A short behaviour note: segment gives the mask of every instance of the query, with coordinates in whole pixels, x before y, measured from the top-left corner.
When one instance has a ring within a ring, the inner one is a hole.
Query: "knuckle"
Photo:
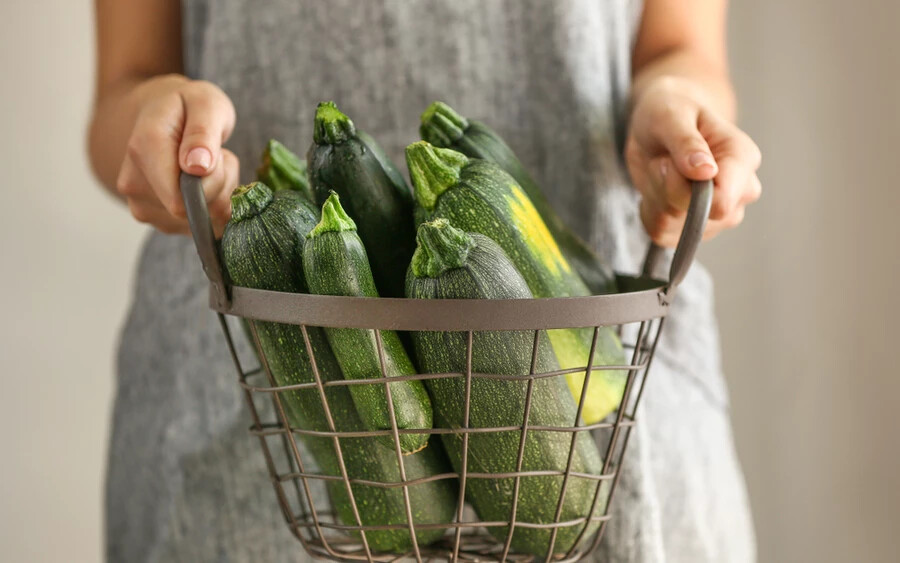
[[[164,204],[168,212],[175,217],[180,218],[186,218],[186,211],[183,203],[180,198],[180,194],[176,194],[166,199]]]
[[[654,106],[650,113],[651,118],[658,123],[667,123],[676,119],[679,115],[679,107],[671,97],[666,97],[665,100],[658,103]]]
[[[125,197],[129,197],[137,195],[138,191],[138,183],[129,175],[120,175],[117,179],[115,188],[116,188],[117,193]]]
[[[136,162],[144,162],[150,157],[158,157],[160,153],[164,152],[168,141],[177,140],[178,136],[178,130],[173,126],[160,123],[156,123],[151,125],[139,125],[132,134],[126,146],[126,154]]]
[[[183,140],[194,139],[209,139],[212,135],[212,128],[209,123],[192,121],[189,120],[186,124],[184,129]]]
[[[748,192],[746,196],[746,200],[751,203],[756,201],[761,198],[762,190],[762,186],[758,178],[754,177],[750,184]]]
[[[754,171],[760,167],[762,159],[762,154],[760,148],[746,132],[738,130],[738,145],[741,149],[749,165],[750,165]]]
[[[197,80],[192,80],[187,87],[191,90],[198,93],[210,95],[222,94],[222,90],[216,85],[208,80],[199,79]]]
[[[230,114],[234,114],[234,107],[232,102],[225,92],[217,85],[211,82],[204,80],[194,80],[189,83],[187,87],[190,94],[197,96],[197,98],[205,102],[222,108]]]
[[[148,208],[143,205],[138,204],[132,201],[129,201],[129,209],[133,218],[137,221],[141,223],[149,224],[152,219],[152,214],[150,213]]]
[[[138,161],[144,153],[148,144],[146,132],[136,131],[129,137],[126,147],[126,155],[134,160]]]
[[[727,218],[731,213],[733,211],[734,205],[730,197],[725,197],[724,195],[715,199],[714,200],[711,206],[709,218],[715,220],[722,220]]]
[[[707,150],[704,141],[700,138],[698,133],[688,132],[683,131],[678,133],[674,143],[685,152],[691,152],[695,150]]]
[[[748,138],[750,159],[753,166],[754,170],[758,169],[761,165],[762,161],[762,154],[760,149],[757,144]]]
[[[222,153],[223,163],[228,177],[236,181],[239,175],[240,165],[238,157],[232,152],[223,148]]]
[[[742,208],[732,213],[724,223],[730,228],[736,227],[741,224],[744,218],[744,212]]]

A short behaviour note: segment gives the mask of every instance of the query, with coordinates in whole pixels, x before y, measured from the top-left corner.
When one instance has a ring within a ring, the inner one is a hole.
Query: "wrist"
[[[646,98],[651,97],[656,100],[678,99],[691,102],[713,111],[722,117],[730,120],[734,119],[736,101],[734,93],[726,68],[707,61],[692,51],[679,50],[647,65],[634,75],[629,106],[632,110]]]

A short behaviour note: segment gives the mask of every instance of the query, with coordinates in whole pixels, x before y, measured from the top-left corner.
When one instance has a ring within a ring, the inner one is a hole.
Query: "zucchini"
[[[318,106],[315,118],[314,141],[307,156],[309,179],[318,204],[322,205],[333,189],[344,199],[349,214],[357,221],[360,236],[368,251],[375,282],[381,296],[400,297],[403,293],[404,275],[413,251],[415,233],[412,218],[413,203],[411,190],[396,167],[372,138],[356,129],[352,121],[331,102],[324,102]]]
[[[298,193],[310,202],[314,202],[314,198],[307,175],[307,162],[292,152],[277,140],[272,139],[268,143],[263,153],[260,166],[257,170],[257,178],[277,193],[283,191]]]
[[[528,285],[504,251],[489,237],[456,229],[442,218],[419,226],[417,247],[407,275],[407,297],[421,299],[525,299],[533,297]],[[522,426],[528,382],[473,377],[471,381],[469,428]],[[530,373],[534,333],[530,331],[483,332],[472,334],[472,372],[503,375],[526,375]],[[521,430],[468,434],[468,472],[504,473],[516,471]],[[458,373],[466,371],[466,333],[454,332],[422,332],[413,333],[415,356],[421,369],[427,373]],[[576,406],[561,377],[534,379],[528,424],[533,426],[570,427],[576,423]],[[516,521],[540,524],[553,523],[563,476],[522,476],[518,496]],[[565,471],[572,438],[571,432],[528,430],[525,441],[521,471]],[[492,479],[469,477],[466,483],[466,495],[483,521],[508,521],[511,517],[515,478]],[[441,428],[461,428],[465,420],[465,379],[458,377],[426,379],[433,400],[436,421]],[[560,522],[588,517],[598,482],[589,478],[573,476],[569,477]],[[575,438],[572,471],[599,475],[602,470],[601,454],[587,432],[580,431]],[[547,554],[551,532],[546,529],[515,527],[511,543],[513,550],[542,556]],[[585,526],[584,522],[559,528],[554,553],[567,552]],[[462,436],[442,433],[443,444],[457,472],[462,470]],[[548,373],[558,369],[554,355],[542,333],[535,373]],[[488,531],[502,542],[507,537],[508,527],[488,527]],[[597,505],[598,514],[602,513],[607,496],[606,480]]]
[[[321,221],[308,233],[303,253],[303,266],[310,292],[316,294],[361,297],[378,297],[364,246],[357,233],[355,223],[342,208],[338,194],[333,191],[322,207]],[[383,378],[375,329],[325,328],[326,336],[347,380]],[[390,383],[391,399],[398,429],[430,429],[432,425],[432,407],[422,381],[407,380]],[[386,389],[383,383],[350,385],[349,389],[359,415],[366,427],[373,430],[390,430],[392,426]],[[384,376],[390,377],[416,374],[416,370],[395,331],[380,331],[384,354]],[[401,449],[406,453],[418,451],[427,445],[428,434],[400,434]],[[393,438],[385,435],[386,446],[393,446]]]
[[[470,158],[453,150],[436,148],[423,140],[407,147],[407,160],[421,217],[434,218],[443,217],[464,231],[480,233],[494,240],[505,251],[525,280],[535,298],[589,296],[590,291],[565,258],[528,197],[511,176],[491,161]],[[596,423],[618,407],[624,390],[626,373],[620,370],[601,370],[592,374],[582,413],[584,421],[589,424]],[[592,329],[549,330],[548,335],[562,369],[585,368],[588,364],[593,334]],[[620,341],[611,328],[605,327],[599,331],[594,366],[624,364],[624,354]],[[583,372],[575,372],[566,377],[573,395],[580,400],[584,379]]]
[[[420,132],[422,138],[437,147],[454,149],[470,157],[493,161],[514,178],[517,183],[526,193],[559,246],[561,252],[594,293],[615,293],[616,282],[613,270],[577,235],[570,229],[555,211],[540,188],[507,144],[497,132],[482,122],[465,118],[445,103],[436,100],[422,113]]]
[[[232,196],[233,215],[225,230],[222,242],[223,260],[232,283],[245,287],[288,292],[305,292],[307,288],[302,267],[302,244],[305,236],[318,221],[317,209],[295,196],[273,196],[271,190],[261,182],[237,188]],[[279,386],[313,382],[314,375],[300,327],[294,325],[257,321],[256,326],[260,344],[275,381]],[[348,478],[384,482],[400,482],[401,478],[396,452],[369,438],[340,438],[340,444]],[[354,484],[352,490],[363,525],[403,524],[407,522],[402,488],[386,488]],[[415,523],[438,523],[451,521],[455,511],[457,493],[455,481],[437,480],[408,487]],[[329,431],[324,408],[317,389],[301,389],[280,394],[292,427],[308,430]],[[328,405],[337,431],[357,431],[365,429],[357,414],[348,390],[342,386],[326,387]],[[403,458],[407,479],[417,479],[447,472],[449,467],[439,448],[433,447]],[[321,329],[309,327],[307,331],[320,375],[324,381],[340,380],[344,377]],[[322,475],[341,476],[333,438],[302,436]],[[411,547],[412,540],[407,530],[391,530],[365,533],[372,549],[387,551],[402,551]],[[356,525],[348,492],[342,481],[328,480],[327,489],[340,520],[347,525]],[[444,531],[438,530],[417,530],[417,541],[423,545],[436,541]]]

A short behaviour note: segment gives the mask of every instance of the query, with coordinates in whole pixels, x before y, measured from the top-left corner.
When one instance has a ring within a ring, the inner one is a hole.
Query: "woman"
[[[760,196],[758,147],[733,124],[735,105],[727,71],[724,35],[725,0],[596,0],[312,1],[184,0],[119,2],[98,0],[98,91],[90,138],[91,161],[99,179],[126,202],[134,218],[155,227],[142,252],[135,297],[120,345],[119,374],[107,484],[107,554],[110,561],[279,561],[308,559],[282,522],[256,443],[245,434],[249,420],[215,319],[207,310],[206,283],[189,237],[171,235],[188,233],[178,185],[179,171],[200,175],[218,232],[229,218],[231,189],[252,176],[260,150],[271,136],[302,152],[309,142],[315,103],[332,98],[402,164],[402,148],[416,138],[418,112],[439,98],[470,115],[484,117],[508,139],[565,218],[619,270],[636,271],[649,238],[670,248],[677,242],[690,194],[688,180],[715,179],[716,189],[706,237],[741,223],[745,206]],[[741,475],[734,456],[707,273],[696,264],[674,303],[613,507],[614,518],[596,559],[604,561],[751,561],[754,557],[753,537]]]

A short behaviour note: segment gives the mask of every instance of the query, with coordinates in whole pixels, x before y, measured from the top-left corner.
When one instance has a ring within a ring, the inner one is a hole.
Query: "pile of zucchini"
[[[435,102],[422,114],[422,140],[407,146],[406,159],[412,187],[373,139],[362,131],[330,101],[317,107],[312,143],[305,161],[274,139],[266,147],[256,182],[237,188],[232,197],[232,216],[221,241],[223,260],[232,284],[257,289],[342,296],[430,299],[496,299],[579,296],[615,291],[614,276],[590,248],[567,228],[507,144],[487,125],[464,118],[444,103]],[[544,556],[550,547],[551,530],[527,525],[577,521],[559,529],[553,542],[555,554],[569,550],[586,526],[582,518],[605,509],[607,481],[578,476],[600,474],[603,459],[588,433],[529,429],[522,444],[522,431],[481,432],[430,436],[431,428],[462,428],[466,411],[463,377],[328,386],[324,403],[316,389],[297,389],[282,396],[289,422],[293,427],[321,431],[392,430],[394,420],[399,433],[377,438],[339,438],[343,467],[336,453],[337,438],[304,436],[321,474],[361,481],[390,483],[461,471],[467,464],[466,498],[484,522],[511,521],[516,484],[515,478],[490,478],[483,475],[521,471],[545,472],[519,479],[512,550]],[[255,336],[274,379],[281,386],[315,381],[360,380],[428,373],[461,373],[467,368],[465,333],[415,332],[403,336],[391,331],[308,327],[256,321]],[[526,400],[530,400],[529,426],[564,427],[575,426],[584,372],[533,380],[472,378],[468,413],[471,428],[522,426]],[[472,371],[515,376],[588,366],[593,329],[549,330],[538,335],[538,365],[532,366],[533,331],[473,333]],[[411,547],[403,489],[329,480],[327,489],[341,522],[356,526],[355,503],[361,525],[396,525],[394,530],[366,532],[368,546],[377,551],[403,552]],[[407,487],[415,524],[453,523],[458,496],[456,479],[442,478]],[[625,383],[624,371],[600,371],[591,376],[581,413],[584,424],[599,422],[619,406]],[[625,364],[621,343],[612,329],[600,330],[593,366]],[[417,529],[415,541],[421,546],[438,541],[446,528]],[[508,539],[509,527],[491,526],[486,529],[500,541]],[[571,464],[571,473],[558,509],[564,471]]]

